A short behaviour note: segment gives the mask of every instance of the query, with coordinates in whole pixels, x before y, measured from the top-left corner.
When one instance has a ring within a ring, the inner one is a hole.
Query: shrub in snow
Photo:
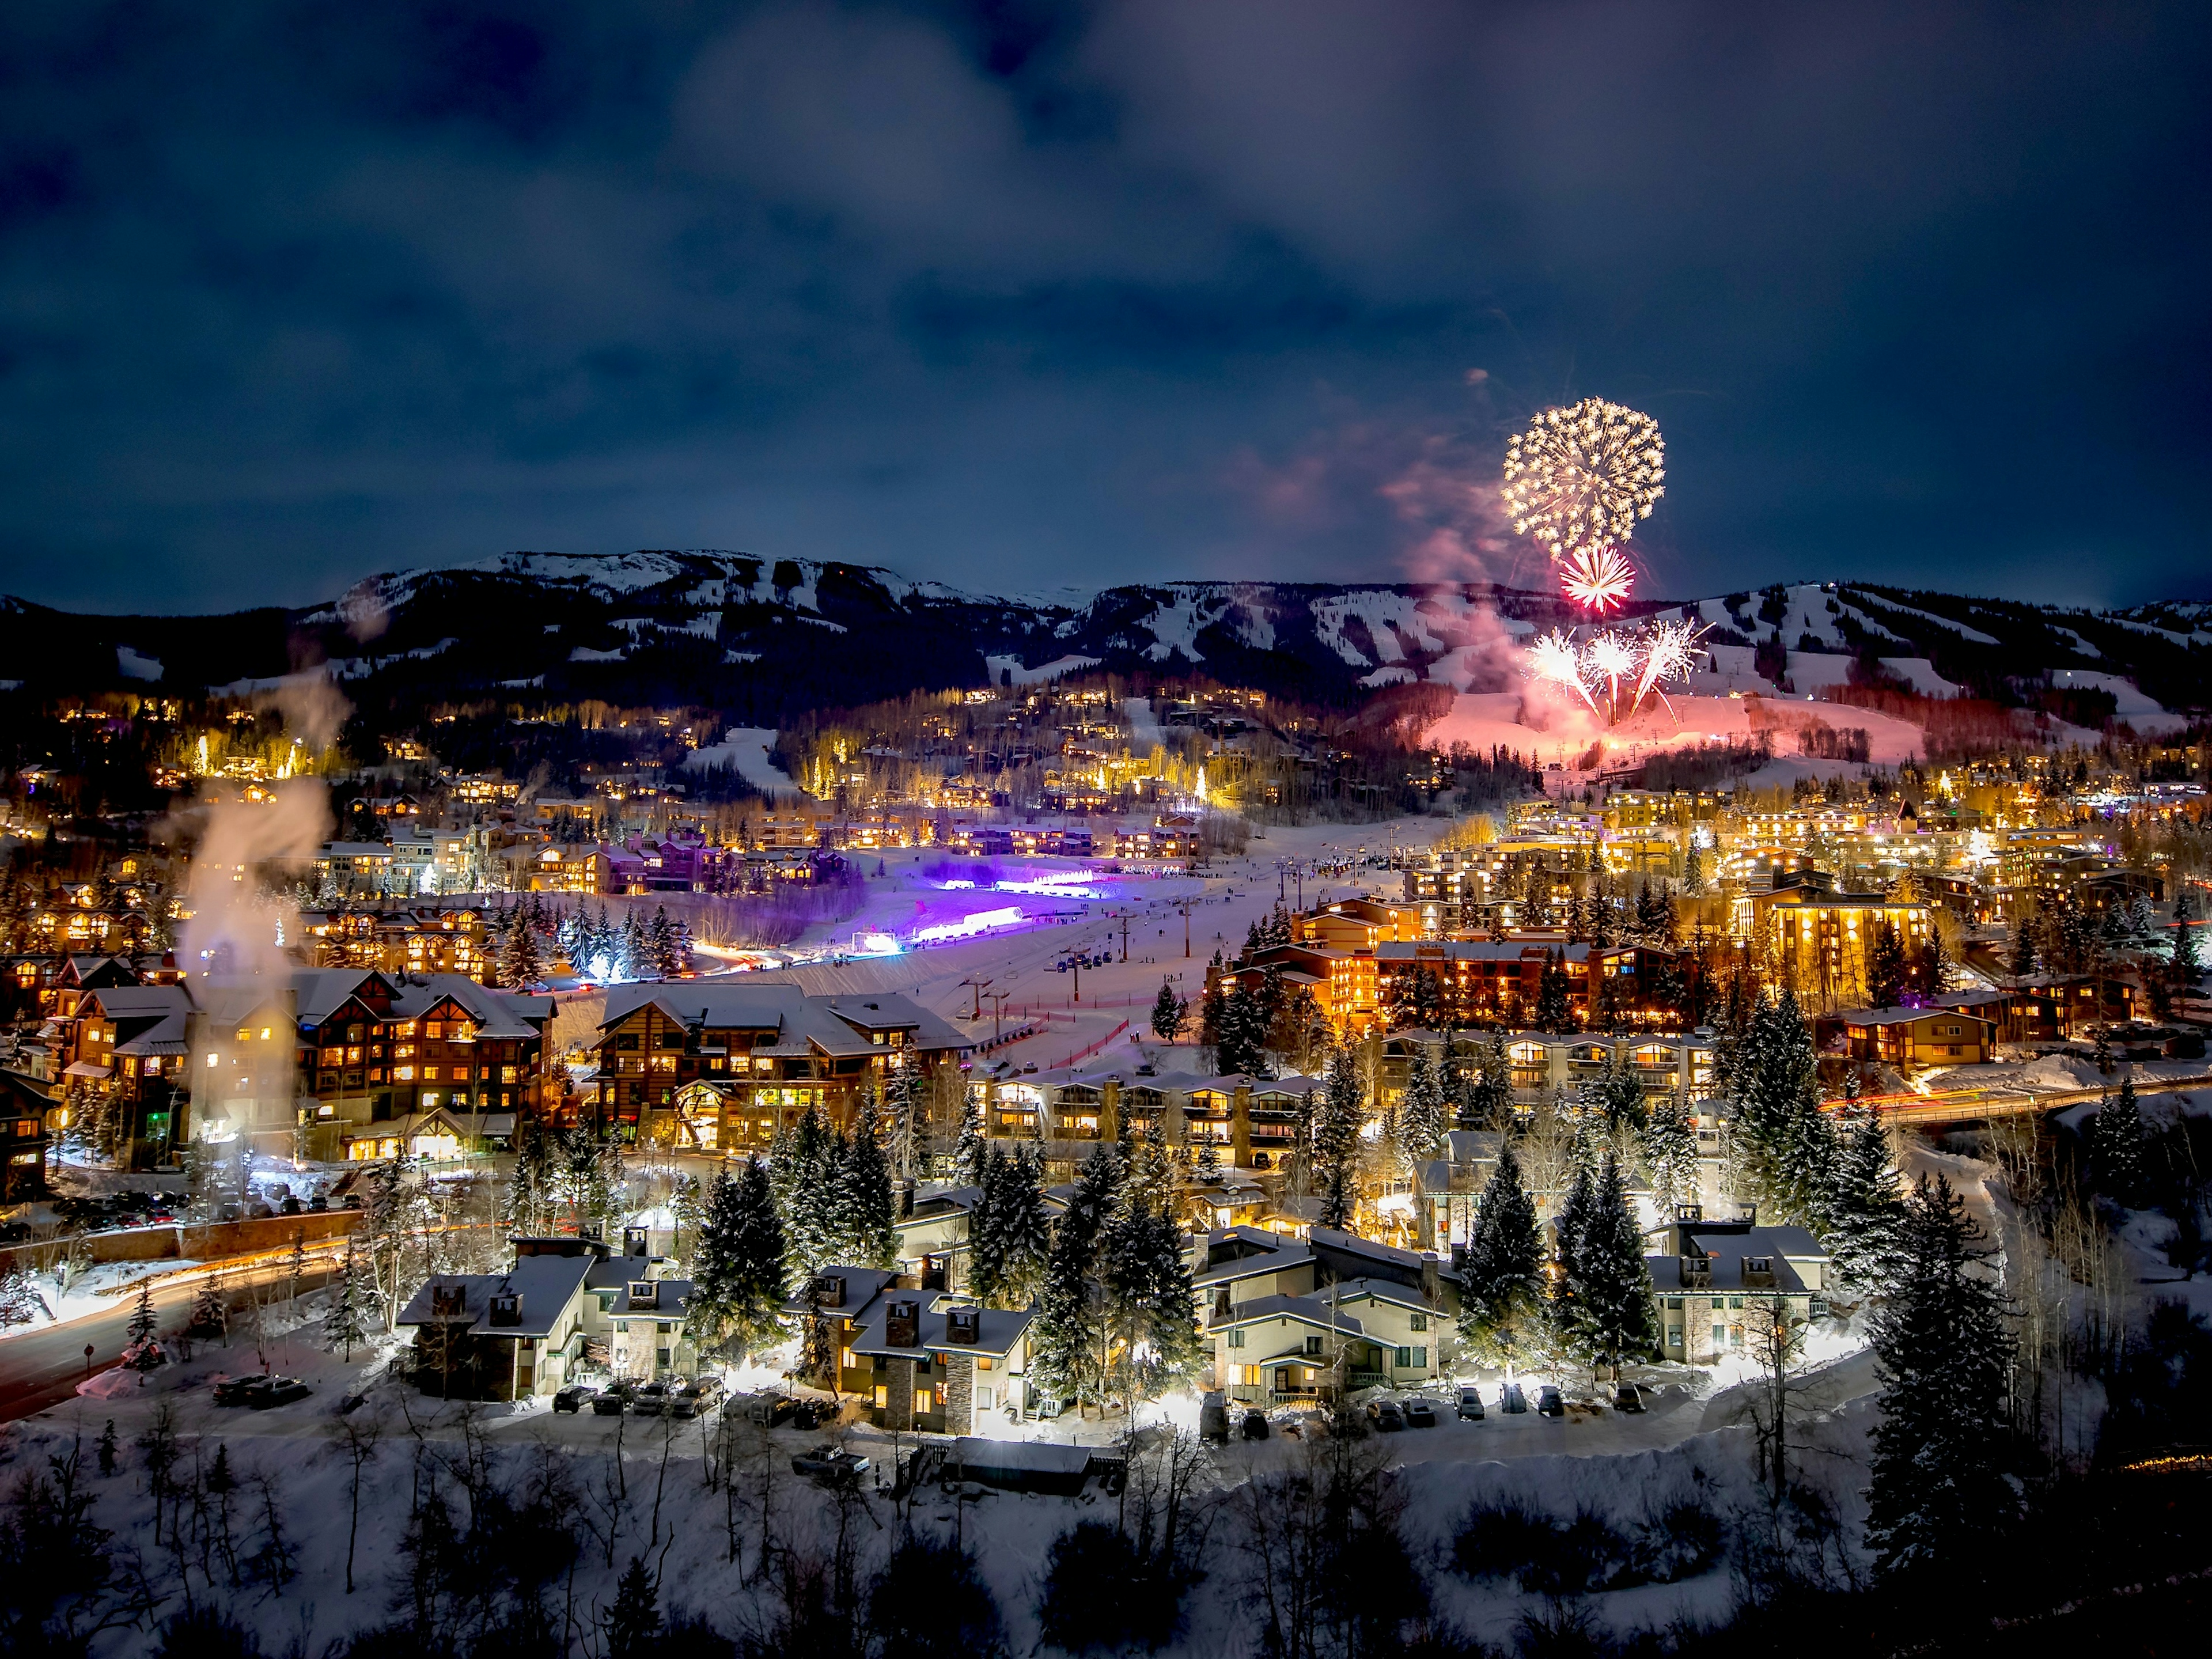
[[[867,1607],[868,1625],[886,1651],[908,1659],[988,1659],[1005,1651],[999,1607],[980,1573],[973,1552],[925,1534],[913,1534],[894,1548],[870,1590]]]
[[[1052,1544],[1037,1611],[1041,1632],[1047,1644],[1073,1652],[1139,1646],[1154,1650],[1172,1640],[1181,1628],[1182,1583],[1170,1564],[1152,1559],[1117,1527],[1107,1522],[1085,1519],[1062,1533]]]

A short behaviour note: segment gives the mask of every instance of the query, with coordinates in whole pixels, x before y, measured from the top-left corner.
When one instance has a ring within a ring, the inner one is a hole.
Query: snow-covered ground
[[[0,1341],[16,1336],[40,1332],[87,1316],[111,1311],[139,1281],[198,1269],[204,1265],[194,1261],[163,1260],[103,1263],[89,1267],[64,1291],[53,1274],[34,1274],[31,1288],[45,1304],[45,1314],[34,1312],[28,1322],[0,1328]]]
[[[299,1575],[287,1593],[238,1592],[232,1608],[274,1650],[295,1637],[318,1652],[337,1636],[389,1618],[404,1583],[401,1542],[416,1483],[431,1481],[465,1514],[459,1475],[471,1464],[459,1425],[465,1413],[481,1428],[481,1463],[518,1490],[548,1455],[560,1462],[579,1498],[574,1606],[586,1620],[606,1604],[631,1553],[658,1565],[663,1607],[690,1608],[735,1633],[764,1626],[769,1610],[727,1559],[731,1514],[747,1555],[758,1547],[757,1483],[768,1479],[778,1534],[802,1544],[833,1528],[833,1501],[790,1474],[788,1457],[832,1434],[743,1430],[734,1442],[746,1495],[735,1504],[704,1480],[711,1424],[554,1414],[543,1405],[446,1406],[383,1379],[391,1345],[383,1342],[343,1363],[315,1340],[319,1297],[308,1297],[291,1332],[283,1309],[271,1313],[258,1344],[242,1334],[139,1382],[125,1375],[0,1437],[0,1480],[76,1437],[87,1449],[111,1420],[124,1450],[113,1477],[91,1476],[96,1521],[142,1555],[174,1610],[173,1553],[152,1540],[144,1458],[133,1444],[164,1407],[171,1413],[191,1471],[205,1471],[221,1442],[240,1484],[240,1553],[262,1525],[258,1480],[270,1481]],[[1442,1613],[1493,1642],[1546,1604],[1505,1578],[1467,1578],[1444,1564],[1471,1504],[1514,1501],[1563,1523],[1587,1511],[1630,1534],[1680,1503],[1698,1506],[1724,1525],[1757,1526],[1762,1511],[1751,1431],[1725,1419],[1726,1395],[1704,1399],[1664,1391],[1641,1419],[1578,1407],[1565,1421],[1499,1417],[1379,1437],[1369,1444],[1389,1466],[1409,1550],[1439,1566],[1431,1583]],[[998,1599],[1012,1651],[1036,1646],[1035,1603],[1052,1540],[1079,1518],[1112,1516],[1115,1501],[1094,1485],[1075,1498],[927,1487],[907,1508],[911,1525],[965,1540]],[[1237,1441],[1211,1452],[1199,1499],[1214,1514],[1188,1631],[1169,1652],[1196,1656],[1247,1649],[1240,1507],[1250,1481],[1294,1469],[1316,1443],[1279,1436],[1254,1445]],[[1822,1394],[1815,1378],[1795,1434],[1810,1448],[1802,1467],[1856,1533],[1868,1407],[1857,1384]],[[1597,1620],[1620,1630],[1727,1616],[1733,1592],[1724,1558],[1679,1582],[1595,1595],[1589,1604]],[[892,1500],[872,1482],[915,1443],[851,1427],[833,1435],[872,1459],[861,1567],[878,1562],[896,1530]],[[262,1413],[214,1406],[213,1379],[264,1370],[307,1381],[309,1398]],[[354,1591],[343,1589],[354,1484],[340,1427],[348,1423],[380,1437],[362,1483]],[[113,1631],[94,1645],[102,1657],[143,1650],[143,1632]],[[626,1496],[611,1478],[617,1443],[626,1467]],[[359,1391],[368,1401],[343,1419],[337,1402]],[[1091,1425],[1099,1440],[1117,1439],[1122,1425]],[[1176,1403],[1157,1416],[1173,1422],[1187,1409]]]

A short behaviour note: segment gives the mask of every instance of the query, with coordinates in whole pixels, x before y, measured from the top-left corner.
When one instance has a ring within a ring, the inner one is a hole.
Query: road
[[[27,1416],[71,1397],[77,1385],[93,1372],[107,1370],[118,1362],[127,1341],[127,1328],[137,1302],[135,1293],[118,1295],[112,1310],[40,1330],[21,1332],[0,1342],[0,1422]],[[204,1274],[191,1273],[154,1285],[153,1302],[164,1334],[179,1329],[206,1279]],[[232,1292],[226,1298],[235,1308],[239,1292],[251,1285],[289,1278],[289,1267],[281,1261],[225,1273]],[[329,1275],[331,1262],[310,1256],[301,1288],[320,1288]],[[88,1363],[84,1351],[88,1343],[94,1350]]]

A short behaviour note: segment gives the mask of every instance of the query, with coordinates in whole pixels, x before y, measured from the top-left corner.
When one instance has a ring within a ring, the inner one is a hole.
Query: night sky
[[[720,548],[876,563],[983,590],[1230,576],[1334,580],[1537,574],[1491,507],[1504,437],[1535,408],[1595,392],[1656,414],[1668,440],[1668,494],[1635,544],[1654,595],[1847,576],[2072,602],[2209,596],[2212,6],[1595,4],[1166,0],[1115,5],[258,4],[18,4],[0,14],[0,591],[97,611],[222,608],[325,598],[368,571],[529,549]]]

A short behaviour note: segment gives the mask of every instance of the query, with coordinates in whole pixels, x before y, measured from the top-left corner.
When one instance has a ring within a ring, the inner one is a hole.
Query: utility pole
[[[1125,965],[1128,960],[1128,916],[1126,908],[1121,914],[1121,960]]]
[[[1186,959],[1191,958],[1190,918],[1191,902],[1187,896],[1182,903],[1182,915],[1185,924],[1184,932],[1184,953]]]
[[[994,1003],[994,1042],[997,1042],[1001,1033],[1001,1014],[1004,1001],[1008,999],[1010,993],[994,991],[988,994]]]

